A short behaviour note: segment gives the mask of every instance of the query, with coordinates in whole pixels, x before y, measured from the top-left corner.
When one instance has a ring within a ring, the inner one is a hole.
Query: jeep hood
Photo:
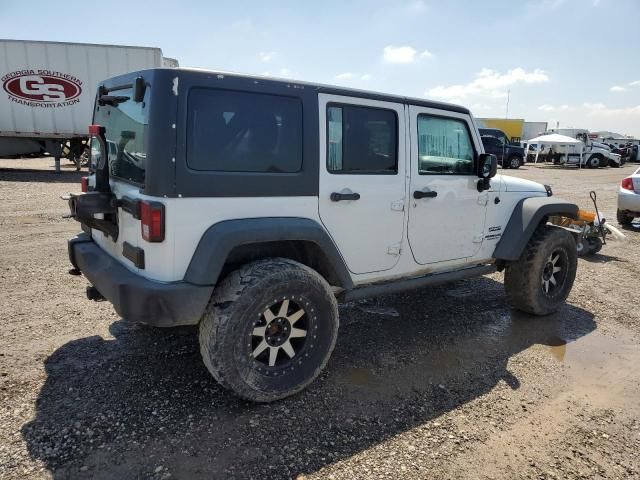
[[[502,190],[509,192],[537,192],[546,194],[545,186],[536,182],[515,177],[505,175],[501,175],[502,185]]]

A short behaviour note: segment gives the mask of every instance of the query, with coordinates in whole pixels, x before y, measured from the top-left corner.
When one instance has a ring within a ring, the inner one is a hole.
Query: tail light
[[[140,206],[141,232],[143,239],[149,242],[163,242],[165,233],[164,228],[164,204],[157,202],[141,201]]]
[[[634,180],[630,177],[629,177],[622,179],[621,186],[622,188],[628,190],[634,190],[633,181]]]
[[[81,176],[81,190],[84,194],[85,193],[88,191],[88,178],[87,176],[83,176],[82,178]]]
[[[101,134],[103,130],[103,126],[102,128],[101,126],[96,124],[93,124],[88,126],[88,130],[89,134],[93,136],[97,136]]]

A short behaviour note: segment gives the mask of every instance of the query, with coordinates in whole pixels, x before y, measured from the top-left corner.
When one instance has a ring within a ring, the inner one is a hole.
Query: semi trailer
[[[59,169],[59,159],[64,156],[75,162],[78,169],[88,138],[86,126],[91,121],[98,82],[105,78],[147,68],[164,67],[178,67],[178,61],[163,56],[160,48],[95,44],[0,39],[0,84],[2,88],[0,99],[0,158],[47,154],[56,157],[56,169]]]

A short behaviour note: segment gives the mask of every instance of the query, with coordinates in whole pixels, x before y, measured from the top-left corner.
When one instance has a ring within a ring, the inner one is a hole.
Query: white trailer
[[[533,122],[525,121],[523,125],[523,131],[521,139],[521,143],[527,141],[532,138],[536,137],[540,135],[547,131],[548,126],[548,122]]]
[[[547,134],[555,133],[577,139],[581,141],[583,145],[550,146],[554,153],[558,154],[556,161],[561,164],[579,164],[593,168],[608,166],[616,167],[620,167],[623,162],[621,155],[613,153],[607,145],[594,141],[595,136],[585,129],[566,128],[568,129],[550,129]]]
[[[75,161],[79,168],[79,159],[88,136],[87,127],[91,120],[98,83],[102,80],[133,71],[164,66],[175,67],[179,62],[162,56],[162,51],[158,48],[93,44],[14,40],[0,40],[0,83],[3,89],[0,96],[0,157],[15,156],[47,152],[58,159],[63,154]]]

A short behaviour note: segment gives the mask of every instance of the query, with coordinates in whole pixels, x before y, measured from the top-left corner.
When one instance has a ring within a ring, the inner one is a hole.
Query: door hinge
[[[477,201],[478,205],[485,206],[487,205],[488,201],[488,193],[484,193],[484,194],[479,195]]]
[[[481,234],[473,236],[473,243],[481,243],[483,240],[483,234]]]
[[[393,201],[391,204],[391,210],[396,211],[404,211],[404,200],[396,200],[398,201]]]
[[[394,256],[396,256],[400,255],[401,249],[401,244],[397,244],[395,245],[389,246],[387,250],[387,254]]]

